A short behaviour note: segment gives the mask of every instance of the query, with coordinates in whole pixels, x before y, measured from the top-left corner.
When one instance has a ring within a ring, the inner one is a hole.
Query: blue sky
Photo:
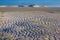
[[[45,5],[55,5],[59,6],[60,4],[60,0],[0,0],[0,5],[28,5],[32,4]]]

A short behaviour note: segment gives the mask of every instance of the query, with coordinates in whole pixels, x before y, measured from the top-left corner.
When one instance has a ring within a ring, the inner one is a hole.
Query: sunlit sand
[[[25,40],[55,40],[55,39],[59,40],[60,38],[60,8],[51,8],[44,6],[46,7],[0,7],[0,39],[4,40],[6,38],[8,40],[20,40],[18,39]]]

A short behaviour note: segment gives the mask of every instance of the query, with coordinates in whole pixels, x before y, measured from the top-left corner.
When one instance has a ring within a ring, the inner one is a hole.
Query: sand
[[[39,39],[39,40],[60,40],[60,8],[49,8],[49,7],[40,7],[40,8],[33,8],[33,7],[0,7],[0,30],[3,31],[3,36],[1,36],[0,38],[2,38],[2,40],[5,38],[10,39],[10,40],[13,40],[13,39],[16,40],[17,39],[20,38],[21,40],[33,40],[34,39],[34,40],[38,40]],[[12,30],[9,29],[10,30],[10,32],[5,31],[7,32],[3,31],[3,28],[5,28],[5,29],[11,27]],[[19,34],[21,36],[18,36],[18,33],[20,31],[21,32],[21,35]],[[15,31],[17,31],[17,34],[14,34],[14,29],[15,29]],[[35,36],[31,34],[31,33],[36,34]],[[20,24],[18,25],[18,22],[20,22]],[[21,32],[22,29],[24,33]],[[23,26],[21,26],[21,23]],[[26,31],[24,31],[24,28]],[[1,35],[1,32],[0,32],[0,35]],[[29,34],[30,36],[27,35]],[[13,26],[15,27],[13,28]],[[27,33],[26,35],[25,33]],[[33,37],[31,37],[32,35]],[[11,31],[13,31],[11,32]],[[26,31],[28,31],[26,32]],[[30,32],[32,32],[30,33]],[[8,34],[6,35],[6,34]],[[14,35],[16,35],[14,36]],[[22,35],[24,35],[22,36]],[[17,36],[15,37],[15,36]],[[16,23],[16,24],[15,23]],[[29,29],[30,28],[30,29]],[[12,32],[13,32],[13,33]],[[12,37],[11,37],[12,36]]]
[[[32,7],[0,7],[0,11],[50,11],[48,12],[53,11],[55,11],[60,12],[60,8],[54,7],[36,7],[38,8]]]

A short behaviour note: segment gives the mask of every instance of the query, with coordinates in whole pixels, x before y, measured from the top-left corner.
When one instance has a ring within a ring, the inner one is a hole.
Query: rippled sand
[[[33,11],[6,11],[0,12],[0,14],[1,15],[0,18],[0,40],[60,40],[60,13],[59,15],[60,12],[58,11],[53,11],[55,12],[51,11],[45,11],[41,10],[39,11],[35,11],[31,10]],[[3,13],[2,15],[1,13]],[[46,10],[47,10],[47,9],[46,8]]]

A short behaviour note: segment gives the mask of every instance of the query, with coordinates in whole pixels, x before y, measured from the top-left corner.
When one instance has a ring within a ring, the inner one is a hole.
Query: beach
[[[55,11],[59,12],[60,10],[60,8],[58,7],[11,7],[5,6],[7,7],[0,7],[0,11],[41,11],[39,10],[44,11]]]
[[[0,30],[0,39],[4,40],[4,38],[7,38],[7,40],[21,40],[19,39],[24,40],[60,40],[60,8],[53,7],[55,8],[51,7],[0,7],[0,28],[1,32]],[[3,36],[1,36],[2,35],[3,33]]]

